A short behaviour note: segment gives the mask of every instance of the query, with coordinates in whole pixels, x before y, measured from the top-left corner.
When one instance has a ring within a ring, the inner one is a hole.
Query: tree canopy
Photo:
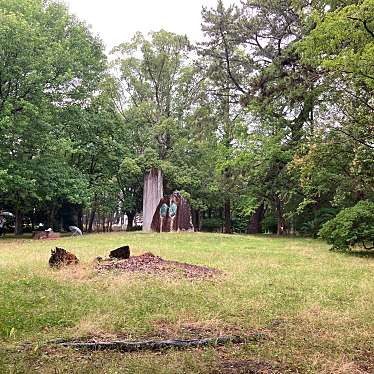
[[[186,36],[162,30],[145,35],[139,33],[115,47],[108,62],[100,39],[92,33],[88,26],[69,13],[64,5],[56,1],[28,0],[0,0],[0,208],[15,211],[15,231],[19,234],[28,219],[33,224],[38,220],[62,229],[70,220],[91,232],[95,227],[107,228],[126,213],[130,229],[137,214],[141,214],[144,175],[153,168],[161,169],[164,177],[164,190],[168,193],[178,190],[191,201],[195,228],[231,232],[273,232],[279,234],[300,233],[316,236],[323,224],[341,212],[360,212],[362,204],[371,204],[374,196],[373,152],[374,148],[374,0],[309,2],[305,0],[267,1],[248,0],[225,7],[221,0],[212,8],[202,8],[202,40],[193,45]],[[337,220],[348,217],[350,213],[342,213]]]

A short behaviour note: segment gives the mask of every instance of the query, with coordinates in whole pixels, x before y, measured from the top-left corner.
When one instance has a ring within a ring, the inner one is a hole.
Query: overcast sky
[[[93,33],[99,34],[106,44],[108,51],[122,42],[127,41],[131,38],[136,31],[140,31],[144,33],[151,31],[157,31],[161,29],[181,34],[187,34],[191,41],[195,41],[201,39],[201,33],[200,29],[201,19],[201,10],[202,6],[212,7],[216,5],[216,0],[63,0],[69,7],[70,11],[92,26]],[[224,0],[224,4],[239,3],[239,0]]]

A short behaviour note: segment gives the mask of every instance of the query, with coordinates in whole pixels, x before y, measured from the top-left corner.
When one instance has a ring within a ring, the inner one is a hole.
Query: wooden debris
[[[164,274],[172,275],[180,277],[185,277],[190,279],[211,278],[221,273],[219,270],[204,266],[182,263],[175,261],[166,260],[149,252],[148,252],[138,256],[132,256],[125,260],[109,260],[97,262],[97,269],[100,271],[120,271],[130,273],[136,273],[155,274],[159,275]]]
[[[118,248],[111,251],[109,255],[110,258],[123,259],[128,259],[130,256],[130,251],[129,246],[126,245]]]
[[[51,251],[51,256],[49,260],[49,266],[52,267],[58,268],[62,266],[70,265],[74,264],[78,264],[79,260],[78,259],[74,254],[67,251],[63,248],[56,247],[56,249]]]
[[[244,338],[237,336],[224,336],[212,338],[185,340],[180,339],[160,340],[132,341],[91,341],[87,342],[79,341],[68,341],[62,340],[61,343],[54,343],[64,347],[78,349],[99,351],[100,350],[115,350],[125,352],[130,352],[143,350],[158,351],[169,349],[183,349],[210,346],[219,346],[227,344],[236,344],[248,342],[250,341],[255,342],[262,340],[265,335],[261,333],[256,333]]]

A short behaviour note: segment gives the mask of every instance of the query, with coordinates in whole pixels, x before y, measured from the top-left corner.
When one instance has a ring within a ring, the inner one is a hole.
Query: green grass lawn
[[[113,233],[47,241],[39,241],[11,239],[0,240],[0,373],[227,373],[275,372],[324,373],[374,373],[374,257],[331,252],[325,243],[313,240],[215,234],[167,234]],[[265,337],[261,342],[221,347],[156,353],[80,352],[43,345],[49,340],[58,338],[91,337],[121,338],[132,340],[152,338],[187,338],[226,335],[246,335],[261,331]],[[113,274],[97,274],[91,263],[96,256],[106,257],[110,250],[125,244],[129,244],[133,255],[149,251],[164,258],[219,268],[224,274],[209,280],[190,280],[168,276]],[[77,267],[55,271],[48,267],[49,251],[56,245],[62,246],[76,254],[81,262]]]

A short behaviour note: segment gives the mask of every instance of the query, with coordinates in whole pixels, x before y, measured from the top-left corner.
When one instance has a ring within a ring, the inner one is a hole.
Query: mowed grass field
[[[198,233],[190,234],[145,234],[139,233],[102,234],[48,241],[8,239],[0,240],[0,373],[276,373],[374,373],[374,257],[330,252],[326,244],[317,240]],[[45,345],[47,341],[59,338],[95,337],[135,340],[144,339],[214,337],[222,335],[250,335],[256,332],[262,333],[264,338],[257,342],[213,348],[203,348],[178,351],[124,353],[114,352],[82,352]],[[222,275],[208,280],[190,280],[179,277],[120,273],[98,274],[92,264],[96,256],[106,257],[110,250],[127,243],[135,256],[149,251],[166,259],[213,267],[222,270]],[[80,261],[78,266],[57,271],[48,267],[49,252],[57,244],[76,254]]]

